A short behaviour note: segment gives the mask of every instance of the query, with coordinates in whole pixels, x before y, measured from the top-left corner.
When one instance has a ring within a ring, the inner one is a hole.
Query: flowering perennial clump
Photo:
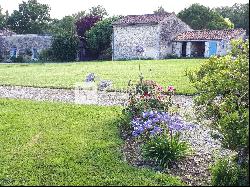
[[[163,131],[167,131],[171,134],[173,133],[177,133],[183,130],[191,130],[196,127],[192,124],[187,123],[182,120],[180,116],[176,115],[171,115],[170,113],[166,112],[151,111],[147,111],[142,113],[141,117],[133,119],[131,123],[132,123],[133,130],[132,135],[136,137],[141,136],[147,137],[161,134]]]
[[[168,164],[181,158],[188,154],[189,148],[186,142],[180,139],[181,131],[186,130],[192,130],[195,126],[184,121],[182,119],[177,113],[175,105],[171,98],[175,93],[175,88],[171,85],[165,89],[153,80],[143,80],[143,76],[140,76],[140,81],[134,85],[129,80],[129,98],[123,111],[129,121],[123,126],[135,139],[141,143],[143,156],[146,159],[152,161],[160,166],[168,166]]]
[[[95,74],[93,73],[91,73],[87,75],[85,81],[86,82],[91,82],[95,81]]]

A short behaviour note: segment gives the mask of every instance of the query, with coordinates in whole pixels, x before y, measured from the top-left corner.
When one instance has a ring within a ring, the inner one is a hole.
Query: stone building
[[[125,59],[147,58],[158,59],[162,59],[171,54],[172,54],[172,41],[176,36],[178,34],[183,32],[192,30],[189,26],[182,21],[173,13],[168,13],[164,14],[158,14],[136,15],[130,15],[120,19],[116,21],[112,24],[113,26],[112,51],[113,51],[112,60]]]
[[[34,34],[30,34],[20,35],[14,33],[6,30],[2,30],[1,32],[0,30],[0,58],[6,60],[10,59],[12,57],[16,57],[21,56],[27,59],[33,60],[37,60],[40,52],[43,50],[48,49],[51,45],[52,37],[50,36],[46,36]]]
[[[133,15],[127,16],[113,23],[112,53],[113,52],[112,60],[127,59],[138,59],[143,58],[162,59],[172,55],[180,57],[209,57],[213,55],[217,55],[222,56],[227,54],[231,50],[230,41],[234,39],[244,38],[246,35],[246,31],[242,29],[216,30],[192,30],[188,25],[183,22],[173,13],[168,13],[161,15],[157,14],[137,15]]]
[[[244,38],[246,35],[246,31],[242,29],[232,29],[228,30],[202,30],[188,31],[180,34],[176,36],[173,40],[173,54],[174,54],[179,57],[209,57],[213,55],[222,56],[226,55],[230,50],[231,48],[230,41],[233,39],[237,39]]]

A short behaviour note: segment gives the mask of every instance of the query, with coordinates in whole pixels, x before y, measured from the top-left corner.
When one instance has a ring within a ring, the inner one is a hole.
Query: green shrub
[[[224,57],[212,57],[201,66],[199,70],[192,74],[189,74],[191,82],[193,82],[199,96],[194,100],[197,107],[200,119],[206,118],[211,120],[213,127],[220,131],[224,137],[222,142],[224,146],[237,151],[241,149],[248,149],[249,113],[249,46],[249,42],[238,41],[234,41],[233,46],[232,53]]]
[[[45,61],[52,61],[53,59],[53,54],[52,49],[44,49],[46,50],[42,50],[39,54],[39,60],[47,62]]]
[[[100,52],[100,54],[98,58],[98,60],[112,60],[112,50],[113,49],[109,48],[107,49],[106,49]]]
[[[96,23],[90,30],[86,32],[86,47],[88,51],[91,56],[97,59],[104,60],[108,60],[112,58],[112,53],[111,49],[112,37],[113,30],[112,29],[112,23],[121,17],[111,17],[102,20]]]
[[[61,34],[53,37],[53,39],[51,49],[52,59],[56,61],[75,61],[78,47],[78,39],[77,37],[70,34]]]
[[[165,56],[164,59],[178,59],[179,57],[175,54],[169,54]]]
[[[23,57],[24,56],[18,56],[16,57],[12,57],[10,58],[11,62],[16,63],[24,63],[25,61]]]
[[[213,127],[219,131],[222,135],[222,145],[237,152],[237,159],[242,160],[241,163],[246,163],[248,169],[249,145],[249,41],[238,40],[236,41],[232,41],[232,50],[230,54],[223,57],[213,57],[201,65],[200,69],[193,73],[189,73],[189,78],[197,90],[198,95],[195,101],[198,117],[201,119],[207,119],[211,121]]]
[[[212,185],[215,186],[248,186],[249,183],[248,178],[248,172],[247,167],[242,167],[238,164],[237,163],[235,159],[229,158],[225,158],[217,161],[215,165],[211,168],[212,178]]]
[[[154,136],[148,141],[143,145],[143,154],[146,159],[149,159],[153,161],[159,165],[163,167],[168,167],[170,163],[178,160],[186,156],[189,151],[189,149],[188,145],[184,142],[180,141],[179,135],[178,133],[174,135],[170,135],[166,133],[156,136]]]

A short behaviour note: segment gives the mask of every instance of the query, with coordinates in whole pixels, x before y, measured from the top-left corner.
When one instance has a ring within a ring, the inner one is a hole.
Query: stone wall
[[[192,29],[185,23],[178,18],[177,17],[175,14],[171,14],[170,16],[165,19],[160,24],[160,59],[166,58],[165,57],[169,54],[173,55],[173,39],[179,34],[183,32],[190,31],[192,31]]]
[[[47,49],[51,46],[52,38],[51,36],[44,36],[32,34],[29,34],[25,35],[19,35],[5,36],[1,36],[0,39],[0,49],[2,56],[4,56],[5,59],[8,59],[10,56],[10,52],[12,48],[16,48],[17,50],[17,55],[26,55],[30,56],[33,54],[31,54],[33,49],[36,49],[38,53],[45,49]]]
[[[175,54],[177,57],[181,57],[182,53],[182,42],[173,42],[172,47],[173,47],[172,51],[173,50],[172,52],[174,56]]]
[[[159,55],[159,29],[158,25],[135,25],[131,26],[114,26],[113,29],[113,58],[114,60],[123,59],[131,59],[143,57],[144,58],[152,58],[157,59]],[[143,48],[145,53],[139,54],[136,51],[136,47],[139,46]]]

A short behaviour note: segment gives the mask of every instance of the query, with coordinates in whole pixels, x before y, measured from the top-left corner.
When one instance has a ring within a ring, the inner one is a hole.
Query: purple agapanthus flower
[[[95,79],[95,74],[93,73],[91,73],[87,75],[85,81],[86,82],[93,82]]]
[[[145,135],[146,132],[149,132],[151,136],[152,135],[160,134],[164,129],[165,128],[171,131],[172,132],[178,132],[184,130],[193,130],[195,127],[195,125],[190,123],[186,123],[179,115],[172,115],[167,112],[147,111],[142,112],[142,117],[136,118],[131,121],[132,125],[134,129],[132,135],[135,136]]]

